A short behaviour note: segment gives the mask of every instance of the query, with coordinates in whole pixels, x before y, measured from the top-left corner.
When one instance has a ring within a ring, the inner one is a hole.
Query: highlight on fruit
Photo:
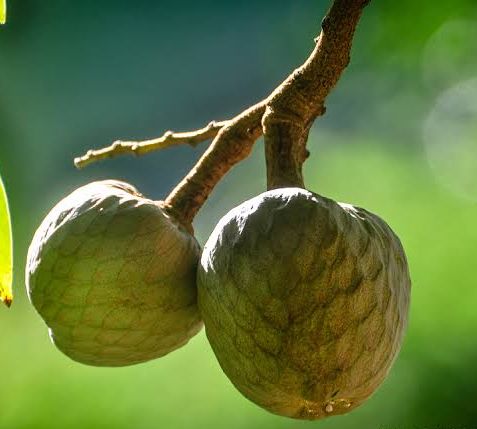
[[[102,181],[89,184],[78,189],[58,203],[47,216],[38,229],[29,248],[26,275],[27,290],[31,302],[47,324],[52,341],[60,350],[73,359],[86,364],[102,366],[122,366],[146,361],[162,356],[183,345],[200,330],[202,326],[196,303],[195,275],[200,249],[196,240],[186,229],[163,209],[160,203],[145,198],[131,185],[117,181]]]
[[[198,273],[199,306],[204,319],[207,336],[221,366],[234,385],[252,401],[272,412],[289,417],[312,419],[348,412],[365,401],[384,380],[401,344],[408,317],[410,281],[406,258],[399,239],[381,218],[363,209],[340,203],[299,188],[282,188],[266,192],[239,205],[223,217],[209,238],[204,248]]]

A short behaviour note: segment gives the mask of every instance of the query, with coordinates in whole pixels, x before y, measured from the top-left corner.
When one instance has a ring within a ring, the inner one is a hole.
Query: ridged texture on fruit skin
[[[198,272],[198,299],[208,338],[222,368],[237,388],[249,399],[273,413],[300,419],[317,419],[350,411],[368,398],[385,378],[400,347],[407,321],[410,293],[410,279],[405,255],[399,240],[383,220],[363,209],[339,203],[298,188],[284,188],[264,193],[234,208],[219,222],[204,248]]]
[[[131,185],[117,181],[92,182],[78,189],[57,204],[47,216],[37,231],[30,246],[27,260],[26,281],[29,298],[48,326],[51,338],[58,348],[74,360],[95,366],[122,366],[142,362],[162,356],[183,345],[201,329],[202,323],[197,309],[195,276],[201,248],[194,237],[164,212],[157,202],[143,198]]]

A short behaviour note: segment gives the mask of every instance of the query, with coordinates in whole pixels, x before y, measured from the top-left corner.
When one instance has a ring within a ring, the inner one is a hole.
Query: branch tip
[[[265,99],[231,119],[221,122],[211,121],[203,128],[195,131],[178,133],[167,131],[159,138],[142,141],[117,141],[108,147],[96,150],[88,150],[84,156],[73,159],[77,168],[82,168],[91,163],[123,154],[133,154],[137,156],[179,144],[187,144],[194,147],[207,140],[213,139],[212,143],[196,164],[163,202],[184,225],[190,225],[195,215],[207,199],[213,188],[230,169],[249,155],[256,140],[264,133],[267,165],[267,180],[269,189],[282,186],[304,186],[302,171],[302,165],[310,154],[306,147],[309,131],[315,119],[326,113],[325,100],[349,62],[351,45],[355,29],[363,9],[371,0],[334,0],[330,9],[321,22],[321,32],[314,40],[315,46],[309,58]]]
[[[206,127],[198,130],[187,132],[176,133],[170,130],[166,131],[161,137],[149,140],[139,141],[128,141],[116,140],[109,146],[101,149],[93,150],[89,150],[82,156],[74,159],[75,166],[79,169],[83,168],[92,163],[109,158],[113,158],[118,156],[127,154],[137,156],[143,155],[154,151],[161,150],[174,145],[187,144],[194,147],[200,143],[214,138],[219,132],[230,121],[214,122],[209,123]]]

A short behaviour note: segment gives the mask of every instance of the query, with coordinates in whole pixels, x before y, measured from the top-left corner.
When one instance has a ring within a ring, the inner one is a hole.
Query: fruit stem
[[[313,51],[304,64],[293,72],[270,96],[262,122],[264,132],[267,169],[267,189],[291,186],[304,187],[302,167],[309,154],[306,148],[309,131],[315,119],[325,113],[324,101],[338,81],[342,73],[349,63],[353,36],[362,12],[370,0],[335,0],[322,22],[322,29]]]
[[[325,112],[324,101],[348,64],[353,35],[363,9],[370,0],[335,0],[322,23],[322,30],[312,53],[303,65],[297,69],[266,98],[228,121],[214,122],[199,130],[186,133],[167,133],[160,138],[142,142],[117,142],[106,148],[90,152],[74,161],[79,168],[98,160],[126,153],[142,154],[173,145],[187,143],[193,146],[210,138],[214,138],[210,146],[192,169],[161,204],[172,215],[189,229],[195,216],[219,181],[234,165],[243,160],[250,154],[254,143],[261,135],[265,134],[265,150],[267,166],[267,189],[288,186],[304,187],[302,166],[308,155],[306,145],[309,131],[315,119]]]
[[[213,189],[222,178],[233,166],[247,157],[251,152],[254,143],[262,135],[261,119],[265,110],[266,99],[242,112],[221,129],[207,150],[191,170],[169,195],[164,202],[166,207],[171,207],[181,222],[187,224],[192,222],[195,216],[207,199]]]
[[[325,113],[324,101],[337,82],[349,62],[353,36],[363,9],[370,0],[335,0],[323,21],[321,33],[317,39],[315,48],[304,64],[296,70],[266,99],[240,114],[220,131],[213,142],[195,166],[165,200],[166,206],[173,208],[176,214],[181,216],[183,222],[190,223],[220,179],[236,164],[248,156],[255,141],[264,133],[267,168],[267,189],[288,186],[304,187],[302,166],[309,154],[306,147],[310,128],[316,118]]]

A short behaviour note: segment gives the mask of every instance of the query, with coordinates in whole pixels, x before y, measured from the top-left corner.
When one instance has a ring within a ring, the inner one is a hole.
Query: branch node
[[[193,147],[204,141],[213,139],[212,143],[193,168],[164,201],[164,205],[185,225],[190,225],[195,215],[207,199],[213,188],[230,169],[249,155],[255,141],[264,133],[267,165],[267,185],[269,189],[284,186],[297,186],[304,187],[302,165],[310,154],[306,147],[309,132],[314,120],[326,112],[324,104],[326,98],[337,82],[348,63],[353,35],[363,9],[370,0],[333,0],[331,7],[321,23],[322,32],[314,40],[316,44],[309,58],[272,92],[270,96],[230,120],[220,122],[212,121],[200,130],[178,133],[168,131],[158,138],[142,141],[116,141],[111,146],[97,150],[88,150],[85,155],[74,160],[76,167],[81,168],[91,163],[123,154],[141,155],[175,145],[187,144]]]
[[[306,145],[310,128],[314,120],[325,113],[325,100],[338,81],[349,61],[353,36],[363,9],[369,0],[334,0],[330,9],[321,22],[321,32],[314,50],[304,64],[293,72],[273,93],[267,105],[267,110],[263,120],[266,151],[268,190],[285,186],[304,186],[302,166],[308,156]]]
[[[322,19],[321,26],[321,27],[324,32],[326,32],[328,27],[329,27],[330,23],[330,17],[331,16],[327,15]]]
[[[74,163],[77,168],[82,168],[90,164],[104,159],[111,158],[124,154],[128,154],[138,156],[175,145],[183,144],[187,144],[193,147],[197,146],[201,142],[215,138],[219,131],[227,125],[230,121],[217,122],[213,121],[203,128],[195,131],[178,133],[168,130],[160,137],[155,139],[140,141],[126,141],[116,140],[108,147],[96,150],[88,150],[85,155],[74,159]]]

